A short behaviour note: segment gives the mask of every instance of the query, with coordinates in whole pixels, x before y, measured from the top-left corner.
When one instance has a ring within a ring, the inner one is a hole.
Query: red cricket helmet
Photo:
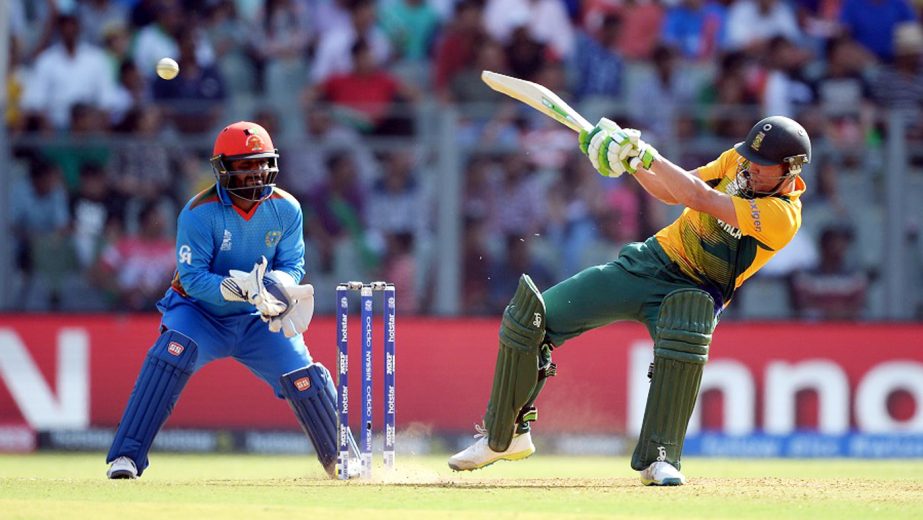
[[[267,199],[272,193],[278,171],[278,151],[274,146],[268,132],[261,126],[253,122],[241,121],[227,126],[219,132],[214,144],[213,155],[210,161],[216,177],[218,187],[246,200],[261,201]],[[246,159],[268,159],[268,168],[252,170],[230,170],[230,162]],[[257,184],[232,183],[230,179],[241,175],[244,180],[248,176],[260,176]]]

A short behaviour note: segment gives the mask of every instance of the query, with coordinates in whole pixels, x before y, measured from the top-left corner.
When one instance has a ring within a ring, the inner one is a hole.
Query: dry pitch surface
[[[516,463],[499,463],[478,472],[455,473],[445,467],[445,456],[399,457],[399,470],[387,476],[377,467],[378,479],[368,482],[338,482],[326,480],[313,458],[289,456],[187,455],[154,454],[152,465],[140,481],[106,481],[103,454],[43,454],[22,456],[0,455],[0,519],[162,518],[286,518],[332,519],[427,518],[620,518],[774,518],[923,518],[923,461],[736,460],[688,459],[684,467],[690,483],[679,488],[648,488],[641,486],[625,459],[540,456]]]

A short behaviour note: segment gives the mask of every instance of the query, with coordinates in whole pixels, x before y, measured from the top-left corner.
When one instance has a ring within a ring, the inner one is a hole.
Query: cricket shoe
[[[685,484],[685,478],[679,470],[667,462],[662,461],[658,461],[653,463],[645,469],[640,472],[640,478],[643,484],[649,486],[677,486]]]
[[[469,471],[482,468],[501,460],[508,460],[512,461],[524,459],[532,455],[535,451],[535,447],[531,440],[530,432],[514,435],[509,446],[505,451],[499,452],[493,451],[489,446],[486,428],[479,425],[475,425],[477,433],[474,437],[476,442],[464,450],[452,456],[448,462],[450,468],[457,471]]]
[[[137,468],[133,460],[124,456],[120,456],[112,462],[107,472],[107,477],[110,479],[137,479],[138,475]]]

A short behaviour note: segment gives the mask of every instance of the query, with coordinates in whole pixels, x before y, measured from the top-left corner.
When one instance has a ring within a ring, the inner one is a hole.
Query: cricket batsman
[[[170,414],[190,376],[212,360],[232,356],[269,385],[277,397],[286,399],[313,445],[321,463],[330,477],[335,477],[338,444],[336,433],[336,390],[330,374],[323,365],[313,362],[301,334],[308,328],[314,309],[314,286],[300,283],[304,274],[303,213],[297,200],[276,186],[279,154],[266,130],[257,124],[242,121],[229,125],[218,133],[211,162],[217,183],[191,199],[179,214],[176,247],[177,268],[170,287],[157,306],[162,315],[159,337],[148,352],[107,456],[109,479],[137,479],[149,465],[148,454],[154,438]]]
[[[622,319],[643,322],[654,341],[654,360],[649,371],[650,387],[640,435],[630,463],[645,485],[669,486],[685,484],[680,461],[688,422],[694,408],[713,332],[721,312],[730,302],[736,290],[794,237],[801,223],[802,168],[811,158],[811,142],[805,129],[791,118],[772,116],[759,121],[742,141],[706,165],[689,172],[670,162],[640,138],[638,130],[622,129],[606,118],[579,136],[580,147],[600,174],[613,178],[629,172],[649,194],[665,203],[686,206],[680,218],[643,242],[626,245],[613,262],[588,268],[542,293],[525,273],[503,316],[499,333],[499,350],[489,404],[474,444],[451,457],[447,463],[454,470],[476,470],[499,460],[520,460],[535,452],[530,433],[530,422],[537,420],[536,397],[557,368],[551,361],[551,351],[584,332]]]

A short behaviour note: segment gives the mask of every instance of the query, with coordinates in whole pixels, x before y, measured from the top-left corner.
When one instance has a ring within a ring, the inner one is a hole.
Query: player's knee
[[[175,367],[183,372],[189,373],[193,372],[197,358],[198,352],[198,348],[196,342],[187,336],[174,330],[168,329],[161,334],[148,352],[148,358],[160,361],[168,365]]]
[[[309,366],[287,373],[280,377],[280,384],[282,396],[289,400],[301,400],[315,396],[320,393],[332,394],[335,402],[335,390],[330,372],[321,363],[314,363]]]
[[[703,364],[707,361],[709,347],[715,325],[714,300],[707,292],[699,289],[679,289],[667,295],[660,307],[655,340],[655,355],[676,360]]]

